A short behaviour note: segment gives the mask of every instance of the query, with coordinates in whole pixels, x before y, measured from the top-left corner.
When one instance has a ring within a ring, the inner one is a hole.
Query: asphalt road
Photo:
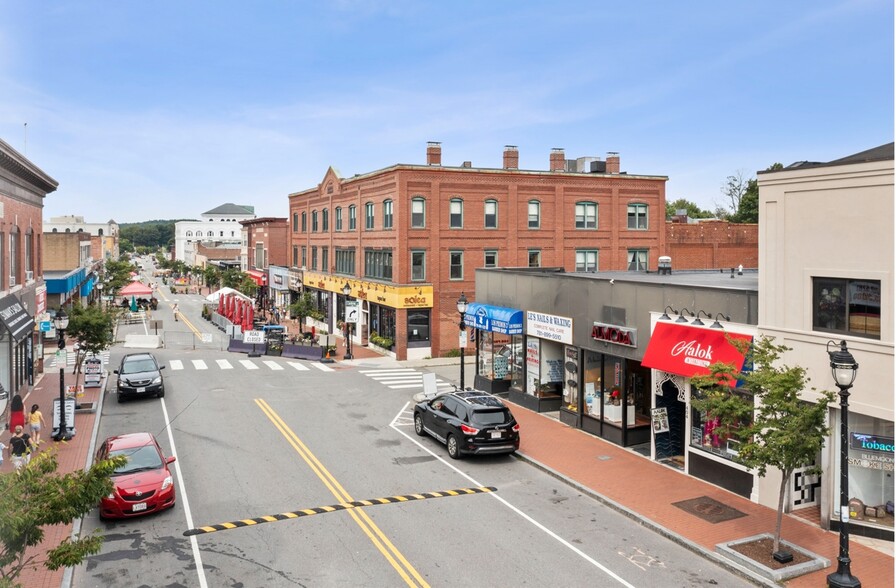
[[[413,434],[410,397],[415,390],[390,388],[373,368],[318,364],[270,357],[253,358],[185,344],[155,351],[166,376],[166,397],[118,403],[115,394],[105,396],[99,438],[126,432],[149,431],[157,436],[166,454],[174,454],[178,504],[167,512],[119,522],[101,522],[95,511],[84,521],[84,531],[101,530],[106,538],[102,551],[74,571],[73,587],[198,586],[445,586],[469,583],[479,586],[750,586],[746,581],[648,530],[562,482],[511,456],[451,460],[439,442]],[[352,501],[483,486],[497,487],[497,492],[408,501],[333,512],[186,537],[186,529]],[[197,330],[205,329],[194,305],[180,297],[179,306]],[[126,350],[114,348],[112,366]],[[173,329],[188,330],[188,325],[165,323]]]

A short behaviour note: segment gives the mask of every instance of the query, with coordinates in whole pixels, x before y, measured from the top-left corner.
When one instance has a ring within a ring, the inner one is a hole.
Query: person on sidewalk
[[[24,404],[21,395],[15,394],[12,399],[10,406],[9,429],[11,434],[14,432],[17,426],[25,427],[25,419]]]
[[[30,436],[23,432],[23,427],[20,425],[15,428],[15,433],[11,436],[10,441],[9,449],[11,460],[16,471],[18,471],[29,463],[32,447]]]
[[[177,303],[175,303],[172,308],[174,316],[174,320],[177,321],[179,320],[179,308]]]
[[[32,440],[36,448],[41,442],[40,438],[42,429],[45,423],[38,404],[33,404],[29,416],[29,421]]]

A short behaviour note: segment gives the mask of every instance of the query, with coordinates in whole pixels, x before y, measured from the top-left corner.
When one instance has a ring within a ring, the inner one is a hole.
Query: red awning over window
[[[267,277],[266,273],[256,270],[247,270],[247,274],[258,286],[263,286],[267,284]]]
[[[739,369],[743,367],[744,355],[726,339],[726,334],[733,339],[751,341],[752,337],[748,335],[728,333],[720,329],[699,328],[659,321],[656,325],[642,360],[642,365],[687,377],[709,374],[709,364],[721,362],[733,364]]]

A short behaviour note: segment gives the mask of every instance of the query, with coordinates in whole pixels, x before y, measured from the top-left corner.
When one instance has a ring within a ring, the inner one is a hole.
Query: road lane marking
[[[530,523],[551,537],[618,582],[626,588],[636,588],[605,566],[522,511],[497,494],[491,494],[491,496],[522,518]],[[425,446],[421,442],[399,428],[398,422],[405,423],[407,418],[406,413],[411,403],[406,403],[393,420],[389,426],[424,451],[469,481],[475,486],[482,486],[475,479],[444,459],[441,455],[438,455]]]
[[[334,370],[326,365],[319,363],[312,362],[310,365],[322,371],[326,372],[330,372],[334,371]]]
[[[192,360],[193,365],[196,370],[204,370],[208,369],[208,367],[204,360],[199,359],[201,360]]]
[[[228,360],[224,359],[217,359],[216,362],[220,369],[224,370],[229,369],[233,369],[233,367]]]
[[[180,500],[183,505],[188,529],[194,526],[183,476],[179,461],[175,460],[174,467],[177,473],[177,479],[180,495]],[[199,581],[200,588],[208,588],[198,543],[195,537],[190,537],[191,546]],[[162,409],[172,455],[176,457],[177,453],[174,441],[172,429],[164,397],[160,398]]]
[[[280,521],[350,509],[403,502],[495,492],[498,488],[492,487],[479,487],[477,488],[466,488],[435,492],[430,492],[386,497],[342,503],[264,516],[193,528],[184,531],[183,536],[192,536]]]
[[[288,365],[299,371],[308,371],[309,369],[308,367],[301,363],[295,362],[289,362]]]
[[[284,369],[281,365],[274,361],[270,360],[264,360],[263,362],[266,366],[272,370],[282,370]]]
[[[251,360],[247,360],[243,359],[245,360],[239,360],[239,363],[249,370],[254,370],[259,369],[257,365],[255,365]]]
[[[172,371],[173,370],[182,370],[184,366],[183,367],[183,362],[180,360],[169,360],[168,364]]]
[[[425,581],[419,573],[405,558],[369,517],[363,509],[351,509],[348,513],[376,547],[409,586],[424,588],[429,588],[429,584]],[[332,475],[270,406],[262,399],[256,397],[255,402],[290,444],[333,495],[341,502],[353,502],[352,498]]]

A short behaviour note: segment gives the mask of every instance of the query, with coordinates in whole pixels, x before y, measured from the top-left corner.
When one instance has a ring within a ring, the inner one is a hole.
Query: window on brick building
[[[449,202],[449,224],[450,228],[463,228],[463,199],[455,198]]]
[[[528,267],[541,267],[541,250],[528,250]]]
[[[354,231],[357,227],[357,209],[355,205],[349,205],[349,231]]]
[[[24,255],[25,253],[25,264],[24,268],[26,272],[31,272],[33,277],[34,264],[33,263],[33,247],[34,235],[33,230],[30,226],[26,232],[24,244],[25,248]]]
[[[592,202],[578,202],[575,206],[575,229],[596,229],[598,220],[597,215],[598,212],[596,203]]]
[[[341,207],[335,207],[335,231],[342,231],[343,226],[342,209]]]
[[[377,250],[369,249],[364,251],[365,257],[365,277],[377,279],[392,280],[392,253],[391,249]]]
[[[311,246],[311,270],[317,270],[318,256],[318,246]]]
[[[292,250],[292,267],[300,267],[299,264],[299,251],[298,246],[293,245]]]
[[[628,271],[636,271],[640,272],[647,271],[647,267],[648,251],[646,250],[634,249],[636,250],[628,250],[627,259],[627,267]]]
[[[393,226],[393,200],[385,200],[383,203],[383,229],[391,229]]]
[[[415,250],[411,252],[411,281],[425,281],[426,277],[426,252],[422,250]]]
[[[497,267],[498,261],[498,250],[484,250],[484,267]]]
[[[318,232],[318,222],[319,216],[317,210],[311,212],[311,232]]]
[[[321,247],[321,271],[328,272],[330,271],[329,266],[329,247]]]
[[[294,233],[298,232],[299,222],[298,213],[293,213],[292,218],[292,232]]]
[[[530,200],[528,203],[528,228],[532,229],[536,229],[540,228],[540,202],[536,200]]]
[[[598,250],[576,250],[576,272],[596,272],[598,269]]]
[[[485,228],[497,228],[498,224],[498,204],[496,200],[485,200],[484,207],[484,224]]]
[[[449,276],[451,280],[463,280],[463,251],[449,251],[449,264],[450,272]]]
[[[261,269],[265,267],[264,246],[262,242],[255,243],[254,260],[254,268]]]
[[[371,202],[365,204],[365,227],[368,231],[374,228],[375,216],[375,211],[374,204]]]
[[[301,217],[301,232],[307,232],[307,214],[306,212],[302,212]]]
[[[335,251],[335,272],[339,274],[354,276],[355,274],[355,249],[337,249]]]
[[[307,267],[307,247],[302,245],[301,250],[301,267]]]
[[[328,232],[329,228],[329,212],[326,208],[322,210],[322,217],[321,221],[322,225],[322,232]]]
[[[645,230],[648,228],[648,205],[641,203],[632,203],[628,205],[628,229]]]
[[[426,224],[425,215],[425,199],[422,197],[413,197],[411,204],[411,224],[412,228],[425,228]]]

